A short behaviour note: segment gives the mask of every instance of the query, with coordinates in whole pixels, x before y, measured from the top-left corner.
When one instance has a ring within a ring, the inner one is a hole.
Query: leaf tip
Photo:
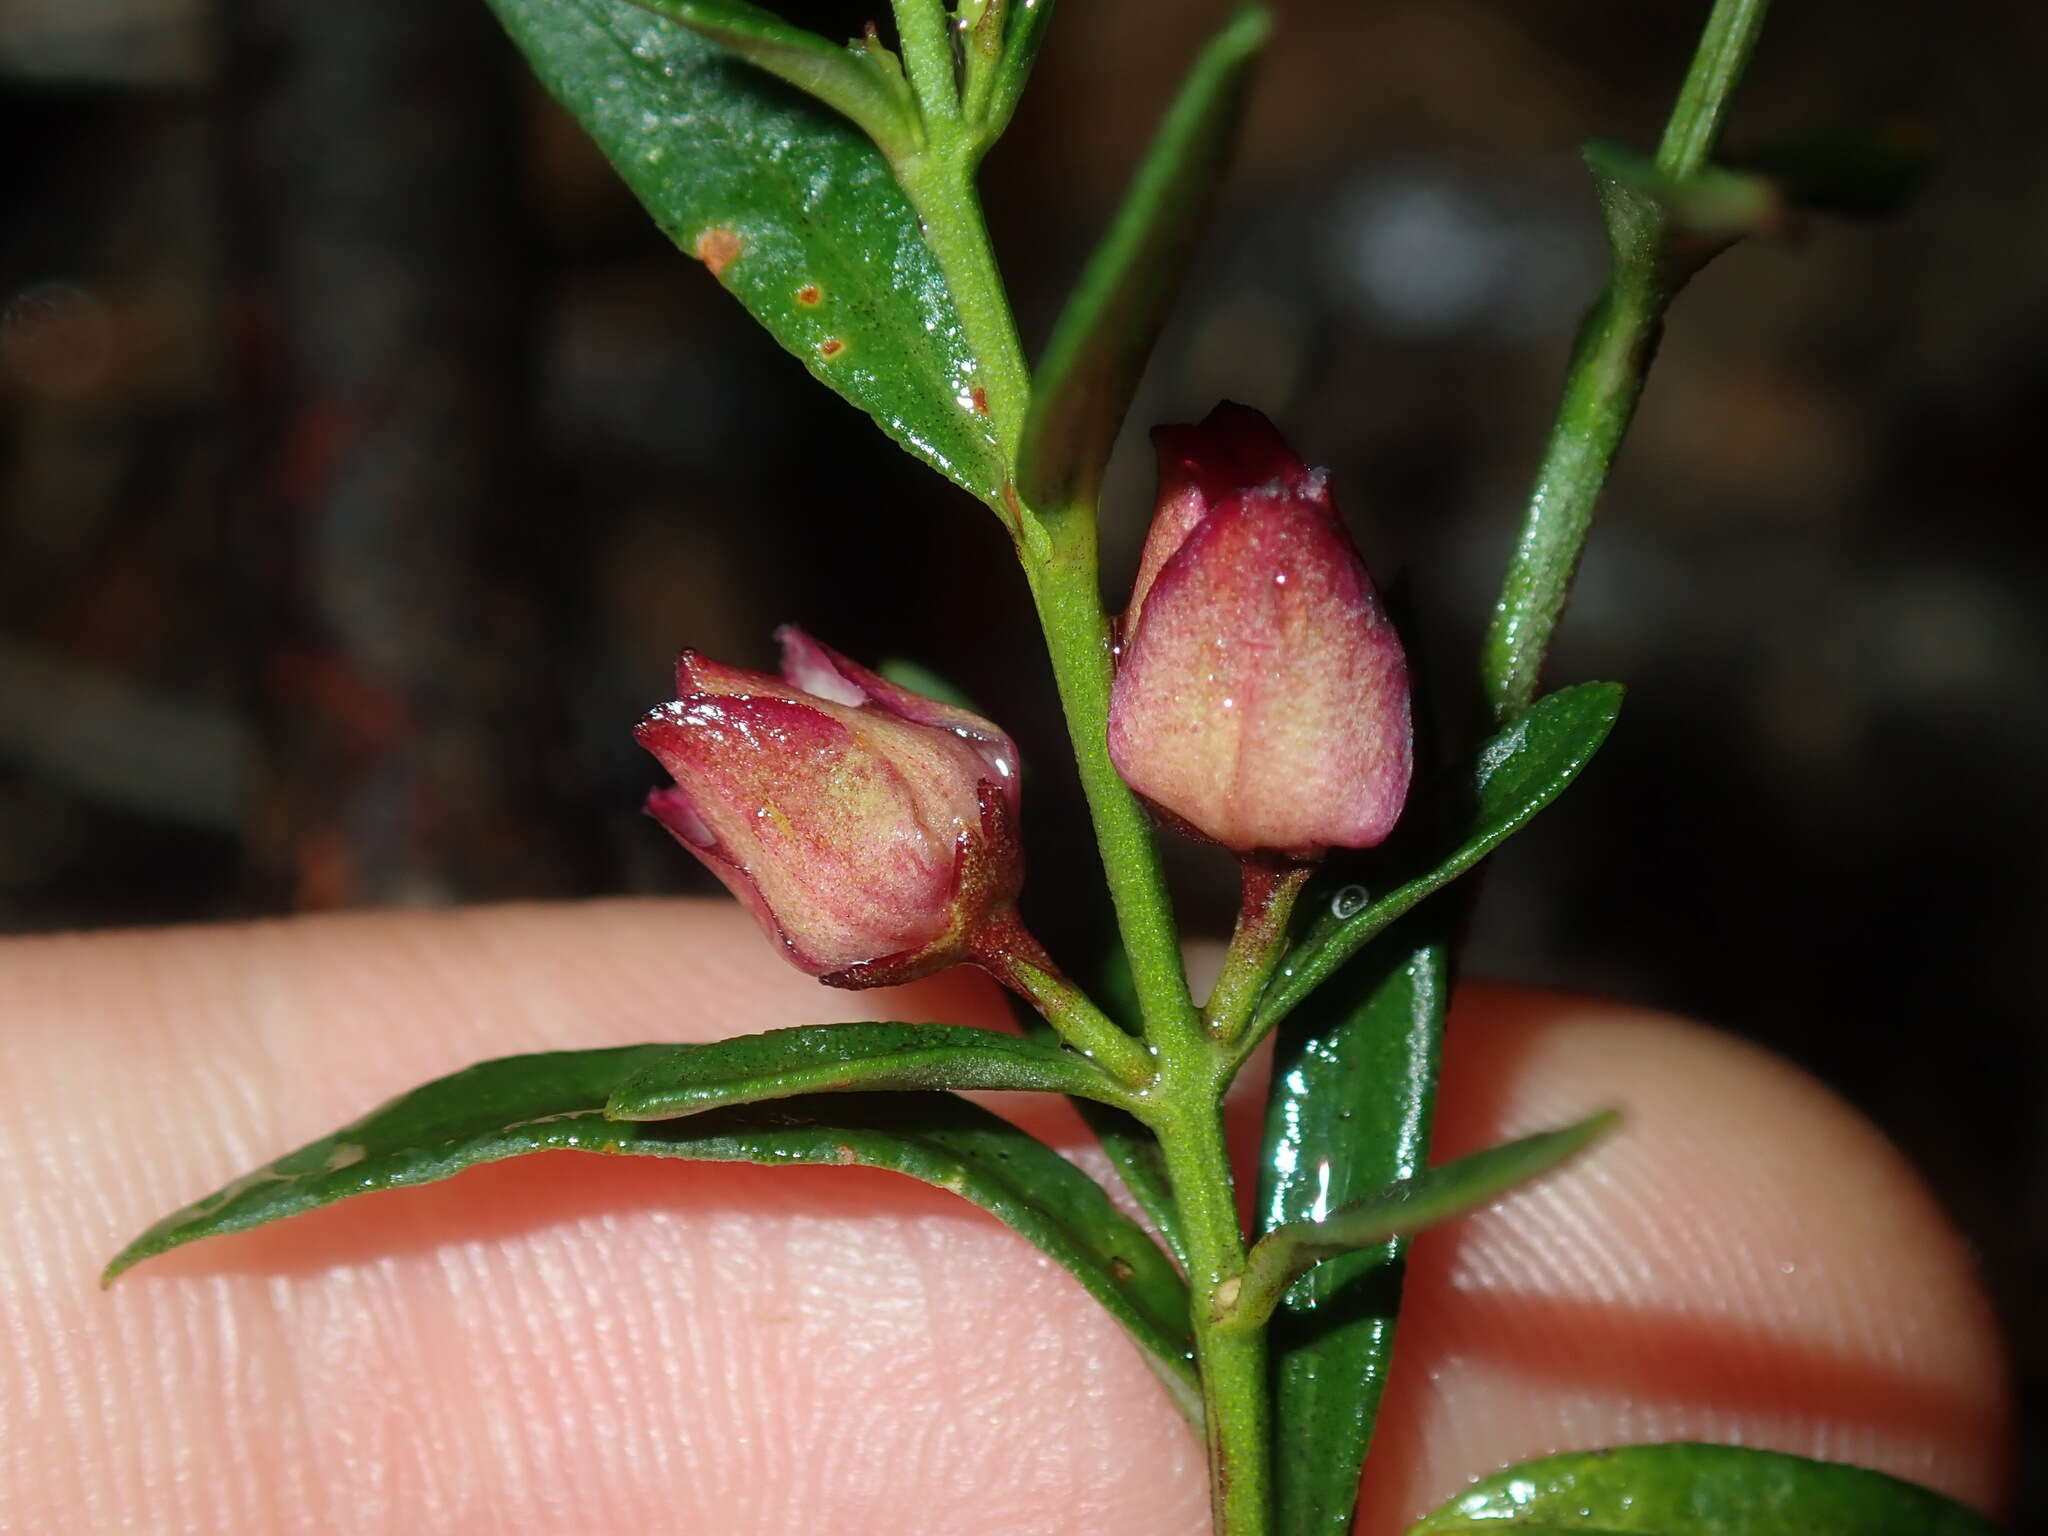
[[[1273,12],[1265,4],[1249,3],[1238,7],[1225,29],[1225,34],[1240,50],[1248,52],[1260,48],[1271,36],[1275,26]]]
[[[1569,1140],[1571,1152],[1576,1152],[1608,1136],[1625,1121],[1625,1113],[1619,1106],[1612,1106],[1597,1112],[1558,1133]]]
[[[103,1292],[109,1290],[125,1273],[152,1253],[138,1241],[125,1247],[108,1262],[98,1277],[98,1287]]]

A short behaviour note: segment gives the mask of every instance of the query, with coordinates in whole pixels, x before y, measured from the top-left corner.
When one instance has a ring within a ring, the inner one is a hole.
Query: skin
[[[778,963],[742,915],[723,903],[609,902],[23,940],[0,945],[0,1206],[11,1218],[0,1274],[11,1367],[0,1372],[0,1529],[13,1533],[690,1533],[723,1536],[1204,1532],[1206,1499],[1195,1442],[1119,1332],[1062,1271],[965,1202],[874,1170],[699,1167],[555,1154],[355,1202],[157,1259],[102,1295],[94,1276],[119,1243],[159,1214],[416,1082],[485,1056],[862,1017],[999,1021],[988,984],[964,972],[891,993],[833,994]],[[1418,1242],[1403,1339],[1359,1529],[1382,1536],[1505,1460],[1628,1439],[1722,1438],[1877,1465],[1995,1511],[2007,1475],[2007,1411],[1999,1342],[1965,1251],[1916,1177],[1864,1121],[1786,1064],[1696,1025],[1581,999],[1469,986],[1453,1018],[1439,1157],[1619,1103],[1631,1114],[1622,1131],[1548,1184]],[[1085,1135],[1059,1105],[1008,1098],[998,1106],[1070,1148]]]

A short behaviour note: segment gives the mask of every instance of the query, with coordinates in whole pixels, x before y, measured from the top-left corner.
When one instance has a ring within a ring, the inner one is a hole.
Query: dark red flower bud
[[[1234,850],[1314,858],[1329,846],[1371,848],[1391,833],[1406,797],[1413,765],[1409,686],[1404,652],[1363,563],[1334,509],[1324,474],[1299,461],[1264,415],[1226,402],[1199,425],[1163,427],[1153,433],[1160,464],[1160,497],[1124,626],[1107,739],[1116,767],[1138,793],[1188,827]]]
[[[1018,802],[1017,754],[1010,738],[986,720],[888,682],[791,627],[783,628],[781,678],[730,667],[686,651],[676,665],[678,698],[643,718],[635,734],[676,781],[649,796],[647,809],[743,901],[795,965],[835,986],[871,986],[907,981],[965,958],[975,932],[994,910],[1008,908],[1021,884],[1021,861],[1013,828]]]

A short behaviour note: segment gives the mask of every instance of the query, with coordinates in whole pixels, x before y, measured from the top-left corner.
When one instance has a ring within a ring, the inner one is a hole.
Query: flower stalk
[[[1140,1090],[1151,1085],[1156,1075],[1155,1064],[1143,1044],[1124,1031],[1064,974],[1011,910],[993,916],[977,933],[971,953],[971,961],[1030,1004],[1068,1045],[1098,1064],[1129,1087]]]
[[[1203,1014],[1212,1035],[1225,1046],[1236,1046],[1248,1027],[1287,948],[1289,924],[1297,898],[1313,870],[1312,864],[1249,856],[1241,861],[1242,896],[1240,913],[1219,976]]]

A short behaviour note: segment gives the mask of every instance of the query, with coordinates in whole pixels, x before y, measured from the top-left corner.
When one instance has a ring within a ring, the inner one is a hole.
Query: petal
[[[718,662],[693,649],[686,649],[677,657],[675,680],[678,697],[684,699],[694,696],[761,696],[801,701],[804,695],[779,677]]]
[[[677,785],[664,789],[658,788],[650,792],[645,803],[646,812],[660,823],[680,842],[693,849],[710,849],[716,846],[715,835],[694,808],[686,792]]]
[[[1355,549],[1313,500],[1282,494],[1259,494],[1234,500],[1212,512],[1161,569],[1136,632],[1129,638],[1113,694],[1109,746],[1119,769],[1140,794],[1234,850],[1304,851],[1332,844],[1363,848],[1385,839],[1406,795],[1411,751],[1405,660]]]
[[[977,756],[986,774],[1002,791],[1013,813],[1019,809],[1019,756],[1014,741],[996,725],[977,714],[901,686],[864,667],[790,624],[775,631],[783,650],[783,673],[791,682],[820,697],[834,699],[835,695],[813,686],[809,679],[835,679],[837,686],[859,695],[869,709],[908,724],[941,731],[966,743]]]
[[[868,694],[850,674],[845,659],[815,640],[795,625],[785,623],[773,634],[781,649],[781,674],[788,683],[812,696],[846,706],[857,707],[868,702]]]
[[[1156,427],[1152,434],[1158,461],[1158,498],[1126,617],[1127,626],[1135,627],[1147,595],[1161,570],[1200,521],[1215,507],[1254,489],[1267,489],[1298,497],[1335,521],[1324,472],[1311,469],[1295,454],[1269,419],[1253,408],[1225,400],[1200,423]]]
[[[694,848],[726,883],[744,896],[751,890],[797,964],[816,975],[924,945],[948,927],[956,829],[928,826],[914,784],[922,765],[907,776],[825,707],[766,697],[700,696],[663,707],[643,721],[637,734],[678,782],[700,822],[715,838],[715,857]]]

